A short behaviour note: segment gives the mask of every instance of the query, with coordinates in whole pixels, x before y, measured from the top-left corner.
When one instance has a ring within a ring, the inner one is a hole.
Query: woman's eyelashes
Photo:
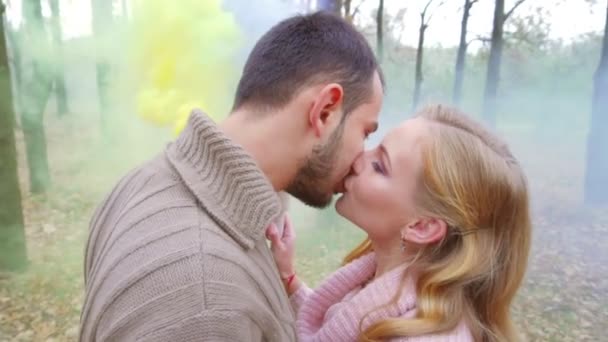
[[[372,166],[375,172],[377,172],[383,175],[387,174],[386,173],[386,171],[384,167],[380,161],[373,161],[372,164]]]

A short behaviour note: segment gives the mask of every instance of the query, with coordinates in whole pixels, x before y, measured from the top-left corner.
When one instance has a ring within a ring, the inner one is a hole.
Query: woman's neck
[[[407,248],[403,251],[400,240],[397,245],[396,243],[382,244],[372,240],[372,244],[376,259],[376,270],[374,278],[377,278],[397,267],[404,265],[411,262],[415,259],[415,253]]]

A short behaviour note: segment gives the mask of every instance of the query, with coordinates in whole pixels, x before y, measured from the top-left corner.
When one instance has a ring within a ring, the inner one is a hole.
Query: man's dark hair
[[[344,100],[343,105],[344,117],[371,97],[374,71],[380,72],[379,66],[373,52],[363,36],[351,24],[332,14],[325,12],[320,12],[312,14],[296,16],[282,21],[265,34],[256,44],[249,56],[237,89],[233,110],[246,106],[275,109],[286,105],[302,87],[325,82],[336,82],[344,88]]]

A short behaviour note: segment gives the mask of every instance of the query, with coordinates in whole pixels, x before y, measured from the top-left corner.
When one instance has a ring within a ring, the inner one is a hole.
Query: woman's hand
[[[277,227],[276,223],[272,223],[268,228],[266,232],[266,236],[271,242],[271,248],[281,279],[286,280],[293,276],[295,273],[294,258],[295,233],[292,227],[291,221],[288,215],[286,213],[283,218],[278,222],[282,222],[283,227]]]

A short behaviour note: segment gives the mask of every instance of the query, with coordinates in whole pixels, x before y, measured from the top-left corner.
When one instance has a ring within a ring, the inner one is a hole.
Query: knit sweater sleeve
[[[176,341],[192,342],[199,341],[262,341],[273,336],[264,336],[262,330],[251,316],[239,310],[205,310],[200,314],[172,325],[147,334],[144,336],[139,336],[138,341],[149,341],[153,342]]]
[[[310,288],[304,283],[302,283],[299,289],[295,292],[289,297],[290,301],[292,307],[294,312],[297,314],[300,308],[305,301],[308,296],[313,293],[313,290]]]

